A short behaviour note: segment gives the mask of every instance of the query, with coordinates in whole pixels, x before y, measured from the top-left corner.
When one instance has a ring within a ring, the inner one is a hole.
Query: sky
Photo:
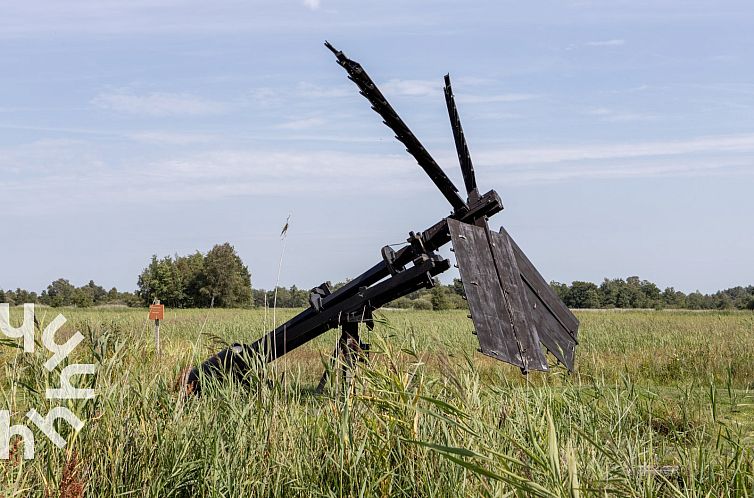
[[[0,211],[4,225],[0,254],[0,288],[42,290],[57,277],[131,291],[152,254],[163,256],[209,250],[215,243],[231,242],[249,267],[254,287],[269,288],[279,283],[307,288],[356,276],[379,261],[381,246],[404,242],[409,231],[421,231],[449,214],[450,206],[356,90],[322,42],[327,40],[362,64],[405,121],[459,187],[462,183],[442,93],[443,75],[449,71],[481,190],[497,189],[506,208],[489,221],[494,230],[503,224],[549,282],[636,276],[688,292],[754,284],[754,14],[750,1],[411,1],[349,2],[325,0],[257,1],[100,0],[0,1]],[[284,244],[278,234],[290,213],[290,228]]]

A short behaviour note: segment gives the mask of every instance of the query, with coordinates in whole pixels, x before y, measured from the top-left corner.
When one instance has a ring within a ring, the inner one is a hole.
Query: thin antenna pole
[[[276,307],[278,290],[281,274],[284,255],[286,246],[287,234],[292,213],[289,213],[280,234],[281,242],[281,251],[276,282],[275,286],[273,299],[272,320],[273,340],[274,342],[273,347],[276,355],[277,351],[277,336],[274,332],[277,326],[276,317]],[[285,346],[286,341],[286,337],[287,330],[285,328],[283,341]]]

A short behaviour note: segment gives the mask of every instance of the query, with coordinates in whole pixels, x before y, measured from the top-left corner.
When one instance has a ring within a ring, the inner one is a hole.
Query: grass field
[[[359,367],[348,396],[337,381],[321,396],[313,392],[323,368],[323,355],[332,349],[338,335],[332,331],[266,368],[248,390],[227,383],[210,388],[198,399],[183,399],[172,385],[181,368],[217,351],[223,341],[252,341],[273,319],[259,310],[169,310],[161,328],[162,355],[155,355],[152,328],[143,309],[37,309],[44,326],[61,310],[68,320],[62,332],[81,331],[86,337],[72,361],[97,363],[95,400],[68,402],[68,407],[87,423],[78,434],[59,424],[69,444],[60,451],[36,430],[36,459],[24,461],[18,444],[11,442],[11,459],[0,462],[0,495],[18,496],[386,496],[754,496],[754,313],[740,312],[603,311],[577,313],[581,325],[576,372],[571,375],[556,367],[551,373],[522,376],[515,368],[479,355],[466,312],[384,311],[377,329],[362,336],[374,345],[369,363]],[[11,424],[20,423],[30,407],[44,414],[55,405],[43,397],[47,386],[57,387],[59,376],[45,373],[43,349],[28,355],[6,343],[0,350],[2,409],[11,409]],[[294,310],[277,310],[277,322],[292,316]],[[12,322],[20,321],[21,309],[14,309]]]

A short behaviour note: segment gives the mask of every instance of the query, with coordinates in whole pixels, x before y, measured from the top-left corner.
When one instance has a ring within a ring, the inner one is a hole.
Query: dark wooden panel
[[[449,219],[448,223],[458,264],[482,353],[515,365],[524,370],[535,369],[548,369],[542,361],[536,361],[530,365],[528,359],[529,355],[521,356],[521,340],[517,337],[514,325],[514,317],[509,310],[490,246],[486,229]]]
[[[513,330],[521,348],[521,353],[530,370],[548,370],[547,361],[540,345],[540,338],[534,321],[530,319],[532,308],[529,302],[526,291],[526,284],[522,281],[519,268],[509,238],[503,235],[487,230],[494,261],[496,265],[503,290],[505,304],[512,319]]]
[[[501,228],[500,233],[505,234],[510,241],[516,257],[522,277],[525,281],[540,298],[543,302],[563,325],[563,326],[575,339],[577,334],[579,324],[578,320],[572,312],[565,305],[537,270],[520,248],[505,230]]]
[[[530,315],[538,331],[540,340],[545,347],[563,364],[570,370],[573,370],[575,350],[576,342],[555,317],[546,307],[539,298],[529,286],[524,284],[527,296],[532,309]]]
[[[502,227],[499,235],[504,236],[509,242],[516,258],[526,290],[527,297],[532,310],[531,316],[535,323],[541,342],[562,363],[570,370],[574,369],[573,365],[579,322],[572,312],[567,308],[508,233]]]

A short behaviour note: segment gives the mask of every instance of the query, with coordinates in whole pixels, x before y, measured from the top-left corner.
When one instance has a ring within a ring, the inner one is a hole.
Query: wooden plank
[[[514,325],[515,313],[512,315],[509,309],[490,245],[486,228],[471,225],[448,219],[448,223],[458,264],[482,353],[517,366],[526,371],[533,369],[547,369],[546,363],[539,361],[530,362],[528,353],[532,349],[525,349]],[[522,349],[526,350],[528,354],[522,355]],[[530,338],[523,343],[529,344]],[[523,309],[520,303],[518,308]]]
[[[499,235],[504,236],[509,242],[517,261],[526,290],[527,298],[532,309],[531,316],[535,323],[541,341],[548,350],[562,363],[570,370],[573,370],[575,347],[578,343],[577,337],[579,321],[561,300],[506,231],[502,227]]]
[[[524,284],[527,296],[532,309],[530,315],[538,331],[540,340],[545,347],[564,365],[570,370],[573,371],[576,342],[568,332],[564,329],[559,321],[549,311],[539,298],[529,286]]]
[[[522,281],[520,271],[509,238],[503,235],[492,232],[487,227],[487,232],[494,260],[502,286],[506,306],[512,319],[513,330],[521,348],[521,353],[529,369],[544,371],[548,370],[547,360],[540,345],[540,339],[535,322],[529,318],[532,311],[526,292],[526,284]]]
[[[560,299],[555,292],[545,280],[509,234],[501,226],[500,233],[506,235],[510,242],[516,256],[517,261],[523,279],[532,289],[555,316],[556,318],[571,335],[575,340],[580,322],[569,309]]]

